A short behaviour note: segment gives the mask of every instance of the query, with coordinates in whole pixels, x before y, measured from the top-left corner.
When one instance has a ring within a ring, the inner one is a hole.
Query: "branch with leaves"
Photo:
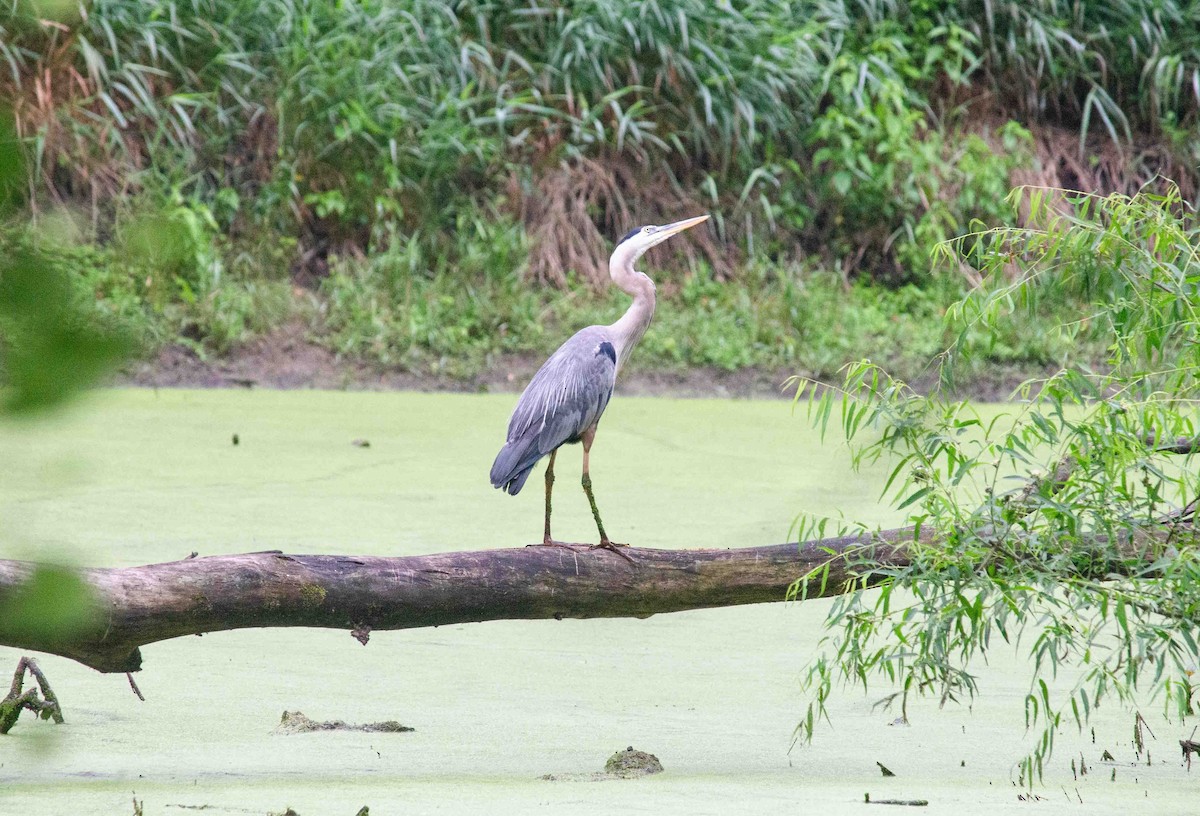
[[[1037,741],[1021,765],[1021,776],[1030,785],[1040,774],[1060,726],[1083,726],[1101,700],[1114,700],[1135,710],[1152,702],[1177,719],[1197,709],[1193,679],[1200,656],[1200,562],[1195,547],[1194,509],[1200,494],[1200,469],[1195,466],[1200,375],[1200,220],[1176,190],[1128,198],[1032,189],[1015,191],[1013,205],[1029,215],[1023,228],[984,230],[942,246],[947,263],[971,265],[979,287],[947,316],[958,339],[938,360],[940,382],[948,385],[1008,316],[1020,311],[1037,315],[1040,303],[1053,299],[1078,305],[1080,320],[1041,328],[1061,334],[1065,347],[1084,329],[1111,339],[1106,360],[1069,362],[1046,378],[1025,383],[1004,406],[979,406],[950,399],[943,388],[923,396],[867,361],[847,367],[840,388],[811,394],[810,413],[824,431],[836,416],[857,463],[885,462],[891,467],[885,491],[916,529],[932,529],[931,546],[909,550],[910,560],[874,593],[854,593],[836,601],[827,621],[830,631],[806,676],[812,702],[801,732],[811,739],[835,687],[880,682],[898,691],[883,698],[904,708],[913,696],[935,696],[943,703],[971,697],[978,691],[972,663],[1002,645],[1025,652],[1031,674],[1024,715]],[[1053,692],[1052,678],[1075,678],[1065,691]]]

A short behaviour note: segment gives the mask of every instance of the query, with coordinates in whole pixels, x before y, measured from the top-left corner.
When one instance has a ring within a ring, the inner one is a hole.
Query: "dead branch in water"
[[[8,733],[15,724],[23,710],[28,710],[43,719],[53,719],[56,724],[62,724],[64,720],[60,705],[44,674],[32,658],[22,657],[18,662],[9,694],[0,701],[0,735]],[[37,686],[27,690],[23,689],[26,672],[36,681]]]

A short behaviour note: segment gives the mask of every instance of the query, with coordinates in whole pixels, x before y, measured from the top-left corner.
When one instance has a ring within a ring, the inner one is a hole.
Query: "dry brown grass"
[[[536,283],[560,287],[566,284],[568,271],[573,271],[598,291],[609,284],[608,260],[615,239],[638,225],[667,223],[708,211],[709,207],[660,175],[647,178],[647,171],[624,157],[608,156],[599,159],[579,158],[567,160],[537,176],[532,194],[519,196],[520,213],[532,242],[528,275]],[[651,251],[650,263],[659,268],[675,269],[689,267],[703,259],[719,277],[728,277],[733,269],[727,248],[721,246],[711,230],[697,230],[689,234],[689,240],[673,242]]]
[[[95,123],[106,121],[111,114],[98,99],[98,79],[77,68],[77,34],[68,26],[56,21],[42,19],[21,34],[37,42],[30,50],[37,58],[0,74],[0,98],[10,100],[17,136],[36,144],[35,170],[30,176],[30,203],[35,210],[42,195],[58,204],[68,198],[91,201],[93,213],[98,212],[101,203],[128,192],[131,175],[141,167],[142,150],[133,132],[114,126],[106,128],[103,140],[95,138]]]
[[[1104,131],[1097,129],[1087,135],[1081,142],[1078,130],[1060,125],[1023,122],[1033,139],[1034,166],[1014,172],[1011,179],[1013,186],[1032,186],[1105,195],[1114,193],[1132,195],[1145,188],[1175,183],[1185,200],[1194,201],[1200,181],[1200,168],[1192,166],[1172,153],[1170,147],[1162,138],[1136,132],[1128,142],[1116,142]],[[971,128],[997,151],[1003,150],[998,137],[1001,127],[1012,118],[1013,112],[999,103],[989,92],[975,88],[977,95],[970,100],[960,99],[965,109],[964,119],[973,123]]]
[[[1014,174],[1014,185],[1030,185],[1100,194],[1118,193],[1130,196],[1147,187],[1175,182],[1185,200],[1194,200],[1197,188],[1196,169],[1183,163],[1160,141],[1138,134],[1127,144],[1116,143],[1106,135],[1093,133],[1086,137],[1082,146],[1077,132],[1054,126],[1034,126],[1030,128],[1033,137],[1036,161],[1035,168]]]
[[[104,76],[99,66],[87,67],[82,58],[79,20],[34,19],[13,23],[9,42],[3,44],[5,70],[0,72],[0,98],[10,106],[16,134],[30,146],[28,203],[35,213],[46,201],[53,205],[91,203],[93,229],[102,215],[111,217],[115,203],[139,190],[139,172],[150,166],[151,145],[169,141],[181,148],[179,155],[202,148],[201,137],[186,119],[155,118],[155,112],[136,106],[132,98],[167,100],[176,89],[172,80],[151,69],[135,72],[141,87],[130,90],[128,77]],[[278,157],[278,124],[264,107],[253,114],[220,158],[222,164],[201,169],[221,176],[243,194],[254,194],[270,180]]]

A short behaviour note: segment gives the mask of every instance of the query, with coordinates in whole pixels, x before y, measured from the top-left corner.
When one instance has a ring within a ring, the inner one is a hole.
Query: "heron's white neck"
[[[617,367],[619,371],[636,345],[640,341],[652,320],[656,302],[656,289],[649,277],[633,268],[634,257],[624,256],[620,252],[610,259],[610,274],[615,284],[625,292],[633,297],[633,302],[622,317],[608,327],[612,333],[617,355]]]

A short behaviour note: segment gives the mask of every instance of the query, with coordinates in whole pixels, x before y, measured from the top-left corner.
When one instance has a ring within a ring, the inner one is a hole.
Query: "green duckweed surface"
[[[122,675],[108,676],[48,655],[40,659],[66,709],[63,727],[24,719],[0,744],[0,814],[133,814],[135,798],[147,814],[296,812],[301,815],[372,813],[580,813],[715,814],[778,812],[862,813],[864,797],[930,800],[921,813],[1193,813],[1199,779],[1181,766],[1178,743],[1193,727],[1152,717],[1151,761],[1134,755],[1132,714],[1101,710],[1092,734],[1064,730],[1035,803],[1021,800],[1012,765],[1029,743],[1019,705],[1026,681],[1019,660],[999,653],[983,672],[983,697],[971,708],[917,704],[906,728],[870,704],[887,689],[838,699],[832,723],[811,747],[791,743],[805,704],[797,679],[821,632],[825,605],[780,603],[624,620],[497,622],[372,635],[366,648],[341,631],[289,629],[220,633],[150,645],[138,681],[147,702],[136,700]],[[521,545],[541,539],[540,479],[514,499],[491,489],[486,475],[501,439],[514,396],[294,392],[129,390],[100,393],[54,421],[0,425],[0,555],[115,566],[250,550],[397,555]],[[819,436],[784,403],[618,398],[612,403],[593,451],[593,473],[599,504],[615,540],[660,547],[739,546],[783,541],[797,510],[837,513],[874,523],[892,520],[878,500],[880,474],[852,474],[843,448]],[[578,482],[578,448],[559,457],[555,534],[566,540],[591,541],[595,531]],[[413,733],[272,733],[284,710],[300,710],[316,720],[400,721]],[[610,755],[629,746],[657,755],[666,772],[634,780],[591,781]],[[15,666],[18,652],[0,648],[0,668]],[[898,774],[882,779],[877,760]]]

